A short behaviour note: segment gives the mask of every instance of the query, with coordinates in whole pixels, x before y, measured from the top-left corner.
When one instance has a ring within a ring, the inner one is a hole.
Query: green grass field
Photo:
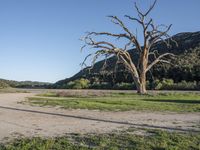
[[[87,134],[83,135],[75,134],[68,135],[64,137],[52,138],[47,139],[41,138],[35,138],[29,139],[27,138],[15,140],[9,143],[4,144],[0,145],[0,150],[86,150],[90,149],[101,150],[129,150],[183,150],[200,150],[200,135],[192,133],[179,133],[156,130],[143,130],[142,135],[135,134],[136,130],[138,133],[138,129],[129,129],[126,131],[113,133],[96,135],[94,134]]]
[[[93,96],[83,97],[74,95],[74,96],[70,95],[69,98],[66,94],[64,98],[63,96],[56,93],[48,93],[40,95],[36,97],[29,97],[27,101],[29,103],[33,105],[46,106],[59,106],[66,109],[87,109],[91,110],[114,111],[127,111],[131,110],[150,111],[161,111],[182,112],[200,112],[200,94],[198,93],[163,93],[157,94],[141,95],[130,93],[113,93],[103,96]]]

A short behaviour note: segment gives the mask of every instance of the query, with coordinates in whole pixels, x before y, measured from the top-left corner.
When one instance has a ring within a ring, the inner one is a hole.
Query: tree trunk
[[[145,45],[144,48],[143,52],[140,54],[139,65],[139,72],[138,70],[139,74],[139,87],[137,88],[137,92],[140,94],[145,94],[147,93],[146,86],[146,72],[148,61],[148,49]]]
[[[140,83],[138,88],[137,91],[139,94],[146,94],[147,93],[146,86],[146,73],[142,73],[140,76]]]
[[[140,82],[139,86],[138,90],[137,88],[139,94],[146,94],[147,93],[146,86],[146,75],[147,61],[148,57],[147,59],[147,53],[145,50],[144,53],[141,57],[142,57],[141,61],[140,65],[141,64],[140,72],[139,77]]]
[[[137,90],[137,93],[142,94],[146,94],[147,93],[146,86],[146,75],[144,72],[143,75],[141,75],[138,79],[137,77],[133,77]]]
[[[139,94],[147,94],[146,85],[146,81],[141,83],[140,84],[138,91]]]

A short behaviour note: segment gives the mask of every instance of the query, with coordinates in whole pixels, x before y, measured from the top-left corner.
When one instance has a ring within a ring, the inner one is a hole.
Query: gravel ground
[[[139,128],[151,128],[180,131],[187,131],[200,132],[200,113],[189,113],[155,112],[141,112],[137,111],[117,112],[106,112],[90,110],[66,110],[58,108],[46,107],[38,107],[34,106],[24,105],[18,102],[24,101],[26,97],[33,96],[37,93],[42,92],[39,90],[30,90],[29,93],[10,93],[0,94],[0,140],[1,142],[21,136],[30,137],[36,136],[49,137],[61,136],[67,133],[102,133],[126,129],[131,126]]]

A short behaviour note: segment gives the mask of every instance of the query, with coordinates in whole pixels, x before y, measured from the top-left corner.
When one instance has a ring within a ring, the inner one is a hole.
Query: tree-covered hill
[[[167,47],[164,42],[159,42],[155,45],[153,49],[155,49],[161,54],[166,52],[170,52],[176,54],[176,59],[172,61],[174,63],[171,65],[167,64],[160,64],[156,65],[148,75],[148,80],[151,81],[158,79],[160,80],[164,79],[171,79],[175,82],[188,81],[193,81],[200,82],[200,31],[198,32],[187,32],[176,34],[171,38],[177,42],[178,46],[172,42],[170,47]],[[122,83],[122,82],[129,83],[133,83],[132,79],[127,71],[124,71],[124,68],[121,66],[115,67],[116,57],[112,57],[107,60],[107,64],[109,64],[103,72],[102,68],[103,64],[104,64],[105,60],[100,61],[96,63],[92,69],[85,68],[70,78],[59,81],[52,86],[55,88],[62,88],[71,81],[83,78],[88,79],[92,83],[97,81],[100,82],[106,82],[111,84]],[[137,61],[137,55],[133,49],[129,51],[132,57]]]
[[[16,81],[10,80],[0,79],[0,88],[6,88],[10,87],[17,88],[49,88],[51,85],[51,83],[41,82],[25,81]]]

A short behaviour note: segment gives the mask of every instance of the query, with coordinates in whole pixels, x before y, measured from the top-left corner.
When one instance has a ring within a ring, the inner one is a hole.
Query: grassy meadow
[[[144,95],[140,95],[133,93],[122,93],[124,92],[117,93],[113,93],[89,95],[84,96],[80,94],[74,94],[58,93],[54,92],[56,93],[51,93],[41,94],[35,97],[29,97],[26,102],[32,105],[47,106],[59,106],[66,109],[87,109],[91,110],[112,111],[128,111],[132,110],[143,111],[159,111],[182,112],[200,112],[200,93],[174,93],[176,92],[170,93],[161,93]]]
[[[58,150],[108,150],[106,149],[113,150],[153,150],[200,150],[200,135],[192,133],[179,133],[171,132],[156,130],[142,130],[138,132],[138,129],[133,129],[131,128],[127,130],[120,133],[120,131],[111,133],[103,134],[70,134],[63,137],[44,139],[46,138],[28,138],[18,139],[8,143],[0,145],[0,150]]]

